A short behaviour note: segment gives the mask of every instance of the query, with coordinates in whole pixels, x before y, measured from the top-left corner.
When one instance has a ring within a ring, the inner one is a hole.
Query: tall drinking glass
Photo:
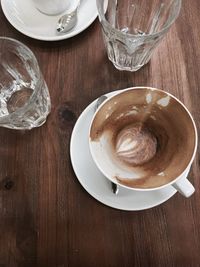
[[[178,16],[181,8],[181,0],[96,0],[97,4],[99,18],[102,28],[105,44],[107,51],[108,57],[118,70],[136,71],[146,64],[150,59],[153,52],[167,32]]]

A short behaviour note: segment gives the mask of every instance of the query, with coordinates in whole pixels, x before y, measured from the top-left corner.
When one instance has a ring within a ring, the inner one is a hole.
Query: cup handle
[[[193,186],[187,178],[181,178],[183,179],[179,179],[178,181],[173,184],[172,185],[176,190],[184,196],[188,198],[189,197],[195,192],[195,188]]]

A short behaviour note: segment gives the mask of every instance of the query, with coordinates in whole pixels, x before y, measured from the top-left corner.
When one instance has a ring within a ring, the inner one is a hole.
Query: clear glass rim
[[[112,26],[106,19],[104,14],[105,13],[101,11],[104,9],[100,7],[100,6],[102,2],[104,6],[104,0],[96,0],[97,9],[98,13],[98,16],[101,24],[101,19],[105,24],[111,31],[115,31],[120,36],[123,38],[125,36],[129,36],[127,37],[132,38],[145,39],[151,37],[156,37],[160,35],[169,29],[172,24],[174,23],[178,16],[180,12],[182,3],[182,0],[176,0],[178,5],[175,16],[171,19],[169,23],[159,31],[151,34],[139,35],[127,33],[124,33],[117,29],[113,27]],[[109,0],[107,0],[108,3]]]
[[[13,116],[13,114],[20,114],[23,110],[25,113],[28,107],[35,99],[37,93],[39,89],[39,78],[36,82],[36,85],[34,90],[33,91],[33,92],[28,100],[23,106],[19,108],[15,111],[7,115],[0,117],[0,121],[8,118],[9,117]],[[0,41],[6,40],[4,41],[9,41],[16,44],[21,46],[28,51],[33,59],[37,64],[37,70],[38,77],[41,77],[41,73],[39,67],[38,62],[34,54],[31,50],[31,49],[21,42],[13,38],[8,37],[0,36]]]

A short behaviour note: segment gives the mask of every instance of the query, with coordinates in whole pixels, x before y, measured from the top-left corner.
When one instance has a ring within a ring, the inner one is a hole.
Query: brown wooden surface
[[[75,176],[71,166],[69,154],[70,135],[76,120],[84,108],[93,100],[102,94],[118,89],[136,85],[146,85],[164,89],[172,93],[183,101],[192,113],[199,129],[200,123],[200,21],[199,0],[184,0],[181,15],[155,53],[150,63],[136,73],[118,72],[108,60],[106,56],[99,24],[97,20],[86,30],[77,36],[67,40],[53,43],[36,41],[19,33],[9,24],[0,9],[0,35],[12,37],[22,41],[32,49],[38,59],[42,71],[49,87],[52,103],[52,111],[46,124],[25,134],[0,127],[0,267],[99,267],[174,267],[200,267],[200,208],[199,149],[189,177],[196,188],[196,192],[191,198],[187,199],[178,194],[162,205],[145,211],[135,212],[120,211],[104,206],[91,197],[81,186]]]

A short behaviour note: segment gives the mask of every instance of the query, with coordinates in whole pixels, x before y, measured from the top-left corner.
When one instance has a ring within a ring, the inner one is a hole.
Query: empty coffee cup
[[[68,8],[69,0],[33,0],[34,4],[37,9],[43,13],[44,13],[48,15],[55,15],[59,14],[63,12]]]
[[[121,186],[134,190],[148,191],[151,190],[158,190],[167,186],[172,186],[185,196],[188,197],[194,192],[194,188],[187,178],[190,169],[197,149],[197,130],[193,118],[187,109],[177,98],[170,94],[159,89],[142,87],[136,87],[121,91],[104,102],[95,113],[91,125],[89,135],[89,140],[90,150],[94,161],[101,172],[111,181]]]

